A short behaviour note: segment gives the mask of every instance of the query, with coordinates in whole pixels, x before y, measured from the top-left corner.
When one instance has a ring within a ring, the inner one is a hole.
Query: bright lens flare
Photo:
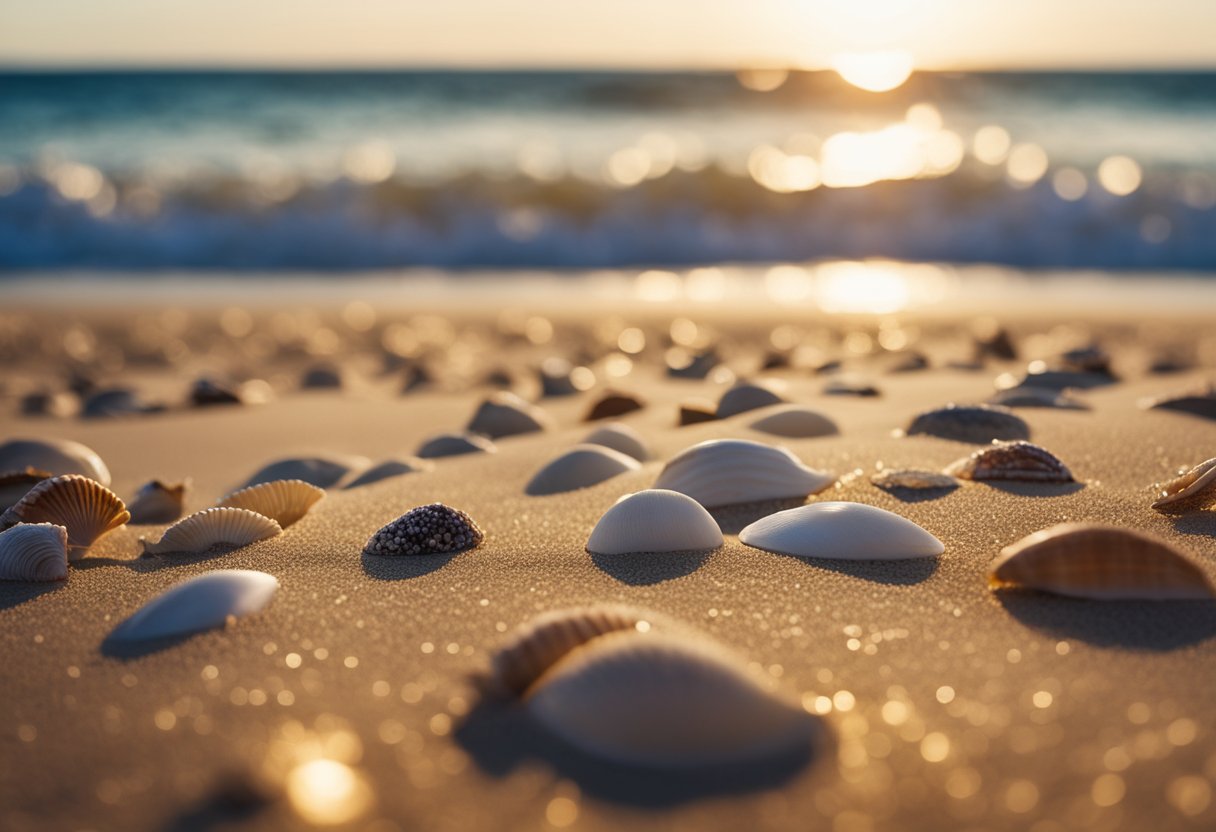
[[[286,783],[286,792],[291,805],[305,821],[318,825],[334,825],[347,823],[363,815],[372,805],[372,791],[360,773],[343,763],[329,759],[316,759],[297,766],[289,773]]]
[[[848,52],[835,55],[832,61],[833,68],[848,83],[858,88],[872,92],[885,92],[896,89],[908,80],[914,69],[913,55],[904,50],[881,50],[865,52]]]
[[[899,311],[908,305],[911,295],[909,284],[897,264],[850,262],[823,263],[817,270],[816,293],[819,306],[827,313],[887,314]]]

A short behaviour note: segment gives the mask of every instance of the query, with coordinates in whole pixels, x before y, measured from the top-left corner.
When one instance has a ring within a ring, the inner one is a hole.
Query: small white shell
[[[640,469],[640,463],[632,457],[625,454],[600,445],[578,445],[546,464],[534,475],[525,488],[526,494],[533,496],[550,495],[588,487],[624,473]]]
[[[126,523],[131,518],[122,500],[115,494],[95,480],[82,475],[69,474],[44,480],[36,485],[17,503],[0,516],[0,525],[5,528],[21,523],[51,523],[67,528],[69,543],[69,560],[79,560],[99,537]]]
[[[0,471],[16,471],[31,467],[54,475],[77,474],[88,477],[106,486],[111,482],[110,472],[98,454],[91,449],[77,442],[65,440],[12,439],[0,445]]]
[[[432,464],[416,458],[390,459],[373,466],[362,472],[354,479],[342,487],[346,489],[354,489],[375,483],[386,479],[393,478],[407,474],[429,471],[433,468]]]
[[[773,383],[765,381],[756,382],[739,382],[724,393],[718,403],[716,410],[716,418],[723,419],[748,411],[787,402]]]
[[[817,411],[798,404],[786,404],[766,408],[761,416],[747,425],[753,430],[773,435],[791,438],[809,438],[837,434],[840,430],[834,421]]]
[[[217,507],[203,510],[187,517],[167,529],[160,540],[155,543],[144,542],[144,555],[161,555],[173,553],[196,554],[204,553],[217,546],[240,547],[281,534],[282,529],[276,521],[250,510],[232,507]]]
[[[549,419],[541,409],[527,402],[515,394],[505,391],[501,391],[491,395],[480,405],[467,426],[468,431],[485,435],[493,439],[508,436],[545,430],[549,425]]]
[[[644,440],[634,429],[623,423],[611,423],[597,429],[583,439],[583,444],[601,445],[628,455],[640,461],[644,461],[649,458],[650,452]]]
[[[768,551],[800,557],[852,560],[894,560],[938,556],[945,550],[938,539],[916,524],[891,512],[869,505],[847,502],[823,502],[798,507],[764,517],[744,528],[738,537],[744,544]]]
[[[871,476],[871,482],[880,488],[887,489],[913,489],[918,490],[941,489],[951,489],[959,487],[961,483],[958,479],[950,475],[934,471],[921,469],[886,469]]]
[[[66,579],[68,562],[67,551],[67,528],[47,523],[34,524],[20,524],[0,533],[0,580],[46,582]]]
[[[704,506],[713,507],[760,501],[804,497],[818,492],[829,486],[835,479],[832,475],[809,468],[787,449],[746,440],[732,439],[707,440],[684,450],[669,461],[655,482],[655,488],[678,491],[692,497]]]
[[[248,570],[219,570],[205,573],[177,584],[149,601],[113,631],[110,638],[120,642],[130,642],[186,635],[223,626],[230,620],[259,612],[270,602],[279,586],[277,579],[263,572]]]
[[[348,455],[329,454],[310,457],[287,458],[268,463],[256,472],[244,483],[243,488],[279,480],[301,480],[319,488],[333,487],[353,470],[362,470],[370,465],[370,460],[365,457]]]
[[[587,550],[594,554],[611,555],[635,553],[697,551],[717,548],[723,544],[723,536],[717,523],[704,507],[684,494],[667,490],[651,489],[621,497],[598,521],[588,540]]]
[[[190,483],[188,480],[175,484],[168,484],[158,480],[153,480],[140,487],[128,508],[131,513],[131,524],[157,524],[174,522],[182,516],[184,497]]]
[[[1164,513],[1182,513],[1199,510],[1216,503],[1216,458],[1208,460],[1181,474],[1173,480],[1158,485],[1158,499],[1152,503],[1152,508]]]
[[[494,453],[498,450],[489,439],[475,434],[455,434],[448,433],[435,436],[423,442],[415,452],[418,457],[424,459],[463,455],[473,453]]]
[[[292,525],[308,513],[312,506],[325,497],[324,490],[301,480],[285,479],[251,486],[231,493],[220,500],[217,506],[245,509],[271,519],[284,529]]]

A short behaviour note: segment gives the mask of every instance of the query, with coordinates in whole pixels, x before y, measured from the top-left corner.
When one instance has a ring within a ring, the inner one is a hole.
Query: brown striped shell
[[[70,474],[44,480],[36,485],[17,503],[0,516],[0,526],[7,528],[20,523],[49,523],[65,527],[68,532],[69,560],[75,561],[83,557],[89,547],[101,536],[126,523],[130,516],[122,500],[110,490],[96,481],[85,476]]]
[[[951,464],[945,469],[945,473],[962,479],[977,480],[1015,480],[1066,483],[1075,481],[1072,473],[1064,463],[1044,448],[1026,441],[997,442]]]
[[[312,506],[325,497],[326,493],[324,489],[298,479],[284,479],[254,485],[230,493],[218,502],[219,507],[241,508],[260,514],[273,520],[284,529],[295,523],[308,513]]]
[[[1158,493],[1158,499],[1152,503],[1152,508],[1164,513],[1183,513],[1200,510],[1216,504],[1216,457],[1201,463],[1172,480],[1156,486]]]

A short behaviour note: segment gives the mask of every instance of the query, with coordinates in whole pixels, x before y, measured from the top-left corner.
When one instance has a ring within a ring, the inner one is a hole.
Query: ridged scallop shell
[[[616,502],[598,521],[587,542],[587,550],[594,554],[609,555],[713,550],[723,544],[723,536],[717,523],[704,507],[688,496],[669,490],[651,489],[627,495]]]
[[[62,526],[46,523],[20,524],[0,533],[0,580],[41,582],[63,580],[67,578],[67,530]]]
[[[716,415],[720,420],[745,412],[787,402],[773,383],[764,381],[757,382],[740,382],[729,389],[721,396],[716,409]]]
[[[492,395],[481,403],[466,428],[470,432],[482,434],[492,439],[546,430],[549,423],[548,417],[541,409],[525,401],[515,394],[505,391],[501,391]]]
[[[1075,597],[1102,600],[1137,599],[1146,600],[1208,599],[1216,596],[1216,590],[1205,573],[1189,556],[1167,543],[1145,533],[1125,528],[1095,524],[1067,523],[1037,532],[1004,549],[989,570],[988,580],[991,587],[1019,587]]]
[[[905,432],[908,436],[923,434],[964,442],[987,443],[996,440],[1008,441],[1029,439],[1030,431],[1028,424],[1007,408],[993,405],[980,405],[962,406],[950,404],[943,407],[925,412],[915,417]]]
[[[462,511],[439,503],[414,508],[377,531],[368,541],[364,549],[365,554],[381,556],[405,556],[439,554],[452,554],[475,548],[483,541],[485,535],[469,515]]]
[[[428,471],[432,469],[433,465],[415,457],[406,459],[391,459],[380,463],[360,473],[357,477],[342,487],[347,490],[366,486],[383,480],[408,474]]]
[[[252,486],[230,493],[216,504],[220,507],[239,508],[254,512],[275,521],[282,529],[286,529],[305,516],[316,503],[325,497],[325,490],[300,480],[288,479],[274,481]]]
[[[897,560],[938,556],[945,550],[941,541],[913,522],[893,513],[873,506],[849,502],[822,502],[793,508],[764,517],[744,528],[738,537],[742,543],[763,550],[800,557],[852,560]]]
[[[1044,448],[1026,441],[997,442],[951,464],[945,469],[945,473],[964,479],[975,480],[1017,480],[1061,483],[1074,481],[1073,475],[1065,464]]]
[[[267,464],[257,471],[244,483],[243,488],[279,480],[301,480],[319,488],[328,488],[334,486],[352,471],[365,469],[370,463],[369,459],[359,456],[333,454],[321,456],[284,458]]]
[[[777,436],[789,438],[808,438],[838,434],[839,428],[835,422],[823,414],[805,406],[794,404],[785,404],[766,408],[763,414],[747,425],[753,430]]]
[[[592,405],[583,421],[595,421],[607,418],[612,418],[642,409],[645,405],[638,397],[629,394],[617,393],[610,392],[605,394]]]
[[[646,461],[650,455],[649,449],[642,437],[633,429],[627,425],[620,423],[611,423],[597,429],[583,439],[583,444],[590,444],[604,446],[628,455],[639,461]]]
[[[65,475],[44,480],[36,485],[17,503],[0,516],[0,525],[6,528],[21,523],[51,523],[68,529],[69,559],[73,561],[80,559],[94,542],[103,535],[126,523],[131,518],[123,502],[119,497],[97,481],[81,475]]]
[[[678,491],[692,497],[707,508],[759,501],[805,497],[827,488],[835,479],[832,475],[807,467],[788,449],[740,439],[720,439],[705,441],[685,449],[670,460],[660,474],[654,488]]]
[[[437,458],[475,453],[493,453],[498,450],[489,439],[473,434],[449,434],[437,435],[423,442],[415,452],[418,457],[424,459]]]
[[[264,609],[273,597],[279,586],[277,579],[266,573],[250,570],[216,570],[185,580],[150,600],[112,632],[110,638],[118,642],[132,642],[186,635],[224,626],[231,620],[259,612]]]
[[[182,516],[185,493],[189,486],[189,480],[174,484],[168,484],[158,480],[153,480],[140,487],[128,508],[131,515],[130,524],[158,524],[174,522]]]
[[[0,474],[0,511],[5,510],[15,504],[36,485],[40,482],[53,476],[50,472],[38,470],[31,467],[27,467],[21,470],[11,471]]]
[[[1216,384],[1209,383],[1195,388],[1154,398],[1149,398],[1142,401],[1140,406],[1146,409],[1162,409],[1191,414],[1210,419],[1216,419]]]
[[[97,453],[82,444],[68,440],[46,440],[14,439],[0,444],[0,471],[19,471],[29,468],[55,475],[76,474],[88,477],[106,486],[110,486],[111,476],[105,464]]]
[[[620,764],[648,768],[671,769],[720,766],[749,762],[797,750],[813,741],[813,719],[806,712],[777,695],[772,679],[749,673],[737,657],[708,640],[655,633],[623,632],[604,635],[567,654],[528,692],[527,707],[533,718],[553,734],[586,753]]]
[[[1159,494],[1158,498],[1151,507],[1164,513],[1184,513],[1203,509],[1216,503],[1216,457],[1203,462],[1172,480],[1157,486]]]
[[[251,510],[234,507],[216,507],[202,510],[183,519],[167,529],[159,541],[155,543],[144,542],[144,555],[187,554],[202,554],[220,546],[236,548],[276,536],[282,532],[280,525],[274,520]]]
[[[577,445],[549,462],[538,471],[525,487],[525,493],[532,496],[540,496],[561,493],[588,487],[627,472],[639,470],[641,466],[637,460],[625,454],[600,445]]]
[[[871,476],[871,482],[879,488],[888,489],[909,489],[918,490],[941,489],[951,489],[959,487],[961,483],[957,478],[940,472],[921,469],[886,469]]]

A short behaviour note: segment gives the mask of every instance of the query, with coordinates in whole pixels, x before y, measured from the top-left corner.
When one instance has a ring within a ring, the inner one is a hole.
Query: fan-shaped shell
[[[216,507],[203,510],[187,517],[167,529],[159,541],[155,543],[144,542],[144,555],[162,555],[175,553],[190,554],[201,554],[220,546],[229,547],[240,547],[279,535],[283,531],[277,522],[256,512],[236,507]]]
[[[918,490],[941,489],[952,489],[960,486],[960,481],[953,476],[939,472],[921,469],[886,469],[871,476],[871,482],[878,487],[885,489],[913,489]]]
[[[584,752],[620,764],[649,768],[691,768],[738,764],[791,752],[812,742],[814,721],[806,712],[778,696],[771,679],[748,673],[739,659],[710,641],[655,633],[623,632],[604,635],[569,653],[530,689],[527,701],[530,714],[546,729]]]
[[[168,484],[158,480],[153,480],[142,486],[137,492],[129,507],[131,524],[157,524],[174,522],[182,516],[185,493],[189,486],[189,480],[174,484]]]
[[[625,454],[639,461],[646,461],[650,455],[650,451],[642,437],[633,429],[627,425],[620,423],[611,423],[599,428],[584,438],[583,443],[607,447]]]
[[[964,479],[975,480],[1021,480],[1047,482],[1073,482],[1074,478],[1066,465],[1046,449],[1026,441],[997,442],[951,464],[945,469],[945,473]]]
[[[1147,600],[1203,599],[1216,597],[1216,590],[1205,573],[1189,556],[1167,543],[1145,533],[1125,528],[1095,524],[1067,523],[1037,532],[1004,549],[989,571],[989,584],[993,587],[1019,587],[1075,597],[1102,600],[1136,599]]]
[[[483,541],[485,535],[469,515],[462,511],[439,503],[414,508],[377,531],[368,541],[364,549],[364,554],[386,556],[452,554],[475,548]]]
[[[619,416],[641,409],[645,406],[642,400],[633,395],[622,393],[607,392],[598,399],[589,409],[584,421],[592,421]]]
[[[760,501],[802,497],[819,492],[830,485],[835,479],[832,475],[809,468],[787,449],[746,440],[720,439],[705,441],[684,450],[670,460],[657,479],[655,488],[678,491],[692,497],[704,506],[713,507]]]
[[[600,445],[577,445],[546,464],[534,475],[525,488],[526,494],[534,496],[550,495],[588,487],[624,473],[640,469],[640,463],[630,456]]]
[[[907,435],[925,434],[963,442],[986,443],[996,440],[1020,440],[1029,438],[1030,430],[1027,423],[1007,408],[993,405],[978,405],[962,406],[950,404],[943,407],[922,413],[915,418],[905,431]]]
[[[301,480],[288,479],[274,481],[252,486],[232,492],[219,501],[218,506],[246,509],[271,519],[284,529],[294,524],[309,512],[313,505],[325,497],[324,490]]]
[[[54,475],[77,474],[88,477],[106,486],[111,482],[110,472],[98,454],[82,444],[68,440],[12,439],[0,445],[0,471],[19,471],[31,468]]]
[[[279,586],[277,579],[263,572],[248,570],[216,570],[188,579],[172,587],[149,601],[113,631],[110,638],[119,642],[134,642],[185,635],[225,626],[230,620],[259,612],[270,602]]]
[[[67,554],[68,537],[66,528],[48,523],[20,524],[0,533],[0,580],[46,582],[66,579],[68,559]]]
[[[362,470],[371,464],[365,456],[331,455],[280,459],[267,464],[257,471],[245,482],[243,488],[279,480],[301,480],[319,488],[328,488],[337,484],[353,470]]]
[[[380,463],[364,471],[357,477],[345,485],[344,489],[358,488],[384,480],[412,473],[428,471],[432,469],[433,465],[415,457],[406,459],[391,459]]]
[[[589,538],[586,549],[593,554],[614,555],[635,553],[697,551],[717,548],[723,544],[723,536],[717,523],[701,504],[683,494],[667,490],[651,489],[624,496],[599,519]]]
[[[454,434],[448,433],[435,436],[423,442],[417,450],[416,455],[423,459],[437,458],[475,453],[494,453],[498,450],[489,439],[475,434]]]
[[[0,511],[5,510],[15,504],[36,485],[43,480],[50,478],[52,474],[46,471],[42,471],[29,467],[20,470],[7,472],[0,474]]]
[[[36,485],[16,504],[7,510],[0,519],[0,525],[7,527],[20,523],[50,523],[64,527],[68,530],[69,559],[73,561],[83,557],[88,548],[101,536],[126,523],[131,518],[122,500],[99,482],[81,475],[65,475],[44,480]]]
[[[508,436],[546,430],[550,420],[540,408],[530,404],[515,394],[505,391],[498,391],[482,402],[467,426],[468,431],[485,435],[493,439]]]
[[[891,512],[869,505],[847,502],[824,502],[802,506],[772,514],[749,525],[740,532],[739,539],[744,544],[776,553],[804,557],[852,560],[895,560],[938,556],[945,548],[937,538],[913,522]]]
[[[753,430],[777,436],[792,438],[809,438],[837,434],[840,430],[835,422],[820,412],[797,404],[785,404],[765,408],[763,414],[747,425]]]
[[[1152,508],[1165,513],[1183,513],[1203,509],[1216,503],[1216,457],[1201,463],[1172,480],[1157,486],[1159,498],[1152,504]]]
[[[739,382],[725,392],[719,400],[716,410],[716,416],[721,420],[744,412],[787,402],[773,383],[764,381],[757,382]]]

